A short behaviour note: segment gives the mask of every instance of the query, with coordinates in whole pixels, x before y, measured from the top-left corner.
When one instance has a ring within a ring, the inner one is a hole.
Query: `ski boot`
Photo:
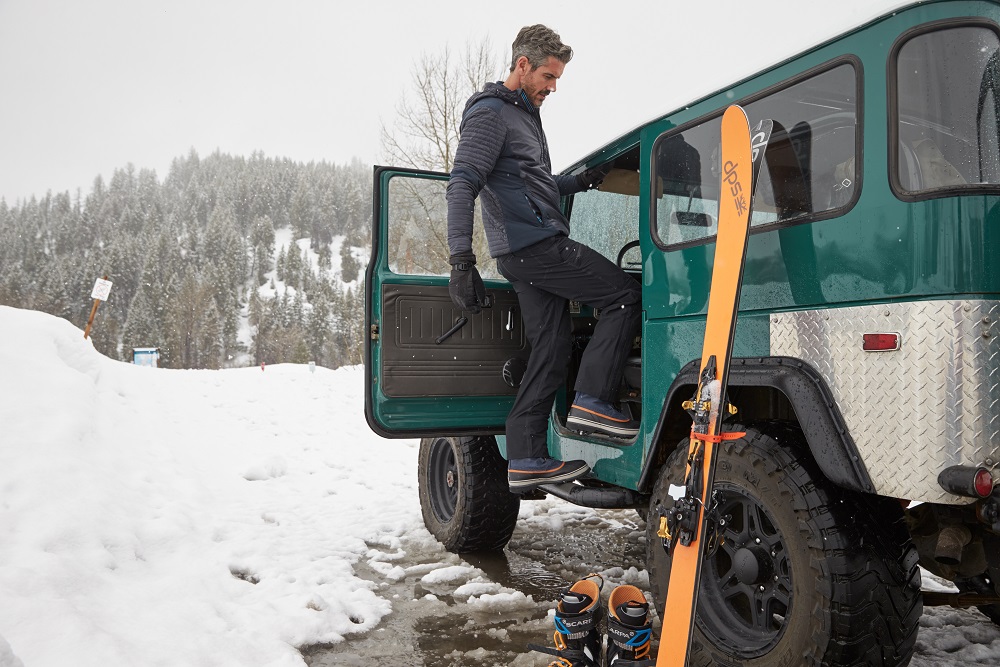
[[[592,573],[562,592],[557,603],[555,615],[554,649],[528,643],[528,649],[556,656],[557,660],[550,663],[548,667],[601,667],[601,638],[598,629],[601,612],[599,601],[604,578]]]
[[[608,604],[609,612],[608,616],[607,643],[604,667],[643,667],[655,665],[655,660],[650,659],[651,623],[648,619],[649,606],[640,590],[633,585],[620,585],[612,591]]]

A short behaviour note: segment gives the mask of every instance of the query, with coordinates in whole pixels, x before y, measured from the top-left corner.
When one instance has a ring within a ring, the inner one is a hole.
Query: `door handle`
[[[435,344],[439,345],[453,335],[468,323],[468,318],[462,315],[451,328],[435,340]]]

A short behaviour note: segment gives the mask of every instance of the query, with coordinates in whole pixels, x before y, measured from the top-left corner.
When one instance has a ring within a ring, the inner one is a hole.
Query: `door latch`
[[[452,336],[468,323],[468,318],[462,315],[451,328],[435,340],[435,344],[439,345]]]

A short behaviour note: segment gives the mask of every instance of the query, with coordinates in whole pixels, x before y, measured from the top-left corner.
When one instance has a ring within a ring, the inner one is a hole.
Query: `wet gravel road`
[[[405,577],[390,582],[364,560],[355,565],[355,572],[373,582],[380,595],[392,601],[393,611],[375,630],[330,646],[313,646],[302,651],[310,667],[368,667],[391,664],[418,667],[442,667],[508,665],[523,667],[548,664],[552,657],[526,651],[528,641],[551,646],[552,620],[548,615],[558,592],[570,583],[595,571],[605,574],[605,594],[619,583],[632,583],[646,590],[644,524],[635,511],[596,511],[577,507],[555,500],[523,502],[521,519],[508,547],[501,554],[457,556],[445,552],[437,545],[403,541],[404,559],[393,563],[405,569]],[[465,593],[471,580],[484,579],[522,594],[491,603],[488,594],[467,602]],[[451,581],[427,584],[424,575],[446,566],[472,571]]]
[[[499,555],[458,557],[425,540],[402,540],[402,547],[394,551],[372,544],[375,557],[355,564],[355,572],[369,581],[378,594],[392,602],[393,610],[376,629],[333,645],[305,647],[301,653],[310,667],[374,667],[384,665],[415,667],[544,667],[552,657],[527,651],[525,645],[530,642],[551,646],[552,622],[550,615],[556,594],[570,583],[595,571],[605,576],[604,597],[618,584],[629,583],[649,591],[645,569],[645,524],[634,511],[598,511],[581,508],[553,499],[522,503],[522,515],[509,546]],[[995,665],[1000,645],[1000,629],[975,609],[936,608],[925,608],[912,667],[955,667],[972,664]],[[659,619],[654,617],[654,638],[659,636]],[[455,576],[432,576],[443,571]]]

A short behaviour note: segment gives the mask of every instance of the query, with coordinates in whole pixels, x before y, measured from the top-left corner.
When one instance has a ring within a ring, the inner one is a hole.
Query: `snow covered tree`
[[[341,270],[341,280],[346,283],[352,282],[358,278],[360,265],[351,252],[351,248],[346,238],[340,248]]]
[[[161,335],[158,322],[147,294],[151,289],[141,285],[130,306],[122,335],[122,361],[132,361],[132,349],[138,347],[159,347]]]
[[[223,345],[222,323],[212,290],[192,268],[187,270],[176,296],[168,303],[164,336],[170,367],[175,368],[220,368]]]
[[[285,268],[284,270],[285,276],[284,280],[286,284],[297,289],[301,286],[301,278],[303,266],[302,254],[298,245],[294,242],[288,249],[285,261]]]
[[[271,218],[265,214],[255,218],[251,225],[249,239],[252,255],[252,271],[258,285],[263,283],[266,275],[272,268],[271,263],[274,251],[275,230]]]
[[[270,350],[272,334],[276,327],[271,301],[262,299],[255,289],[251,294],[249,301],[249,323],[251,327],[252,333],[249,351],[255,365],[268,361]]]
[[[331,293],[329,286],[321,283],[320,287],[311,297],[312,309],[307,315],[305,323],[305,332],[306,340],[312,359],[321,365],[331,365],[328,358],[329,352],[327,348],[332,332],[331,328],[332,310],[330,297]]]

